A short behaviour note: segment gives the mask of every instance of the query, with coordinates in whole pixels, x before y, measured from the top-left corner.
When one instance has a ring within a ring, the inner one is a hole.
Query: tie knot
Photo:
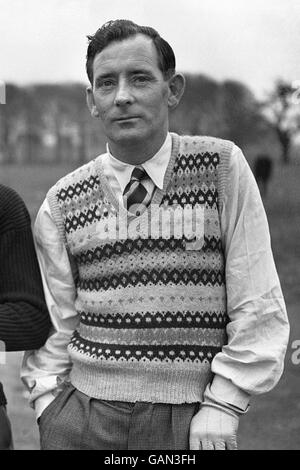
[[[135,167],[133,171],[131,176],[131,180],[140,181],[141,181],[146,178],[148,176],[145,170],[141,167]]]

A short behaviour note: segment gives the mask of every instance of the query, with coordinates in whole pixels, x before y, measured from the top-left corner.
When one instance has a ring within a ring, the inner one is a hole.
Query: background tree
[[[221,103],[220,108],[224,129],[222,137],[233,141],[243,147],[249,142],[256,141],[260,138],[261,134],[264,130],[266,124],[265,120],[261,114],[260,106],[253,93],[241,82],[233,80],[225,80],[220,87]]]
[[[26,113],[30,106],[30,100],[28,95],[24,89],[10,83],[6,84],[6,104],[0,105],[0,152],[2,157],[2,161],[8,163],[13,162],[15,159],[14,144],[20,128],[24,127],[24,123],[26,120]]]
[[[204,135],[209,134],[212,130],[216,136],[222,130],[223,124],[220,119],[219,107],[220,93],[219,84],[214,80],[204,75],[198,74],[185,74],[186,82],[186,87],[179,106],[171,113],[170,124],[172,131],[195,135],[200,134]]]
[[[295,100],[297,92],[293,84],[282,80],[278,80],[275,85],[273,90],[263,104],[265,113],[271,122],[277,135],[281,148],[281,156],[283,164],[288,164],[290,160],[290,152],[294,137],[300,131],[300,112],[299,107],[300,101]]]

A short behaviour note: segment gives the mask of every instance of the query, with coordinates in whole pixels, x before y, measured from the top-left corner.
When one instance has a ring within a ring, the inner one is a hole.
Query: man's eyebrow
[[[134,68],[131,70],[129,70],[129,73],[140,73],[143,74],[141,73],[151,74],[152,76],[152,71],[150,69],[146,68]]]
[[[126,72],[128,76],[139,74],[149,75],[149,76],[153,77],[154,75],[152,71],[150,69],[137,67],[138,68],[134,68],[130,69]],[[95,78],[95,84],[97,84],[103,80],[109,78],[114,77],[118,74],[117,73],[113,71],[108,71],[110,72],[102,72],[104,73],[99,72]]]
[[[153,72],[147,68],[133,68],[131,69],[130,69],[126,72],[128,75],[135,74],[144,74],[153,75]],[[117,73],[112,71],[108,72],[104,72],[102,73],[100,72],[95,78],[95,80],[106,78],[117,75]]]
[[[96,82],[99,79],[104,79],[112,76],[115,75],[113,72],[108,72],[106,73],[101,73],[97,74],[97,76],[95,78]]]

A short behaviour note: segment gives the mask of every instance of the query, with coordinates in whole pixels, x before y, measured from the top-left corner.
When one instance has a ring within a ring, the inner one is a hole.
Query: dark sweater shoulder
[[[30,217],[26,206],[23,200],[15,190],[4,185],[0,184],[0,235],[10,230],[21,230],[30,227]]]

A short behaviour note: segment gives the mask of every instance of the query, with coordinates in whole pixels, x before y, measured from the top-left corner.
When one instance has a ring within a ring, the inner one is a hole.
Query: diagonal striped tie
[[[126,186],[123,194],[125,207],[131,212],[138,216],[139,216],[145,207],[147,207],[150,202],[151,198],[151,193],[150,195],[143,183],[150,179],[149,178],[148,174],[143,168],[139,167],[135,167],[132,173],[131,178],[129,182]]]

